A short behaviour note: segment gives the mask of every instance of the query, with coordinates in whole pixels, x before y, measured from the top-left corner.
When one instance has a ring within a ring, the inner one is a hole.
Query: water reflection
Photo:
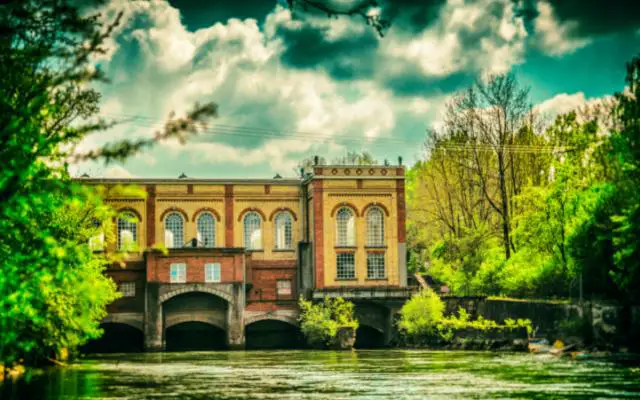
[[[65,369],[52,369],[25,382],[3,385],[2,399],[64,399],[87,398],[149,399],[168,398],[201,399],[287,399],[300,398],[337,400],[345,398],[368,399],[393,399],[510,398],[640,398],[640,369],[599,361],[579,362],[526,354],[507,354],[475,352],[443,352],[384,350],[366,350],[350,352],[282,351],[212,352],[134,354],[115,354],[96,356]]]

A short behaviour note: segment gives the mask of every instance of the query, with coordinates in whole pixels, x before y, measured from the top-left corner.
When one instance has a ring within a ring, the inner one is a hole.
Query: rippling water
[[[372,350],[348,352],[306,351],[205,352],[140,354],[122,354],[95,356],[63,369],[52,369],[33,377],[30,381],[4,385],[0,392],[2,399],[149,399],[170,398],[193,399],[366,399],[473,399],[484,398],[555,399],[572,398],[640,398],[640,369],[602,361],[571,361],[544,355],[469,352],[401,350]]]

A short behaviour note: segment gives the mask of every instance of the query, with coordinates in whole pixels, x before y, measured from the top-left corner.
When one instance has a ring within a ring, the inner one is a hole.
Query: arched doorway
[[[384,346],[384,335],[381,331],[370,326],[361,324],[358,328],[356,332],[356,341],[354,347],[358,349],[379,348]]]
[[[284,321],[269,319],[265,319],[248,324],[245,328],[245,341],[247,349],[292,349],[301,348],[304,343],[303,337],[299,328],[295,325]]]
[[[202,322],[193,321],[176,324],[170,327],[165,330],[166,351],[192,351],[215,350],[221,350],[226,348],[226,331],[216,326]]]
[[[104,323],[99,326],[104,332],[100,338],[93,340],[82,346],[80,350],[85,353],[115,353],[142,352],[144,349],[144,335],[141,330],[127,324],[119,323]]]
[[[228,306],[227,301],[213,294],[204,292],[186,292],[170,298],[162,304],[165,347],[167,351],[214,350],[227,348],[226,322]]]

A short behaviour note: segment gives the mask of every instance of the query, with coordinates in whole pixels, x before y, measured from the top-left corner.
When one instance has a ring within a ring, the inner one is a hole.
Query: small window
[[[168,248],[180,248],[184,246],[184,222],[183,217],[179,214],[174,212],[168,215],[165,219],[165,246]]]
[[[172,263],[170,266],[170,283],[186,283],[186,264],[182,263]]]
[[[215,219],[211,213],[205,212],[200,215],[197,220],[197,225],[198,245],[204,247],[215,247]]]
[[[355,257],[354,253],[337,253],[337,280],[351,279],[355,279]]]
[[[277,283],[277,295],[280,296],[291,296],[292,294],[292,281],[290,280],[278,280]]]
[[[205,282],[214,283],[221,282],[221,267],[219,263],[206,263],[205,266]]]
[[[355,234],[355,218],[353,212],[348,208],[344,207],[339,210],[336,215],[337,231],[337,237],[336,246],[346,246],[350,247],[355,246],[356,241]]]
[[[137,218],[132,213],[128,212],[120,216],[117,221],[117,246],[119,250],[126,251],[135,250],[137,242]]]
[[[287,212],[279,212],[274,221],[275,229],[275,248],[280,250],[292,248],[292,219],[291,215]]]
[[[385,279],[385,253],[367,253],[367,279]]]
[[[136,291],[136,287],[135,282],[123,282],[119,284],[119,292],[122,293],[123,297],[135,297]]]
[[[250,212],[245,215],[244,220],[244,244],[245,248],[253,250],[257,250],[262,249],[262,239],[261,222],[262,220],[259,214],[255,212]]]

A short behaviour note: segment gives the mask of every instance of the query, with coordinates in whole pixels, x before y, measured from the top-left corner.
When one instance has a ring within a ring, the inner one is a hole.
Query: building
[[[275,325],[296,327],[298,313],[296,303],[298,296],[317,299],[327,296],[341,296],[357,300],[362,326],[379,332],[388,340],[393,309],[384,304],[407,297],[404,172],[403,166],[346,166],[316,165],[300,179],[104,179],[80,178],[85,184],[106,186],[131,185],[139,187],[144,196],[121,193],[105,199],[120,213],[116,222],[117,238],[114,251],[130,249],[125,267],[114,265],[106,273],[115,280],[124,296],[110,305],[105,324],[130,326],[140,332],[146,350],[163,350],[174,336],[186,337],[185,329],[196,330],[206,325],[217,329],[218,337],[226,346],[243,348],[249,332],[272,332]],[[168,249],[165,253],[157,248],[163,246]]]

